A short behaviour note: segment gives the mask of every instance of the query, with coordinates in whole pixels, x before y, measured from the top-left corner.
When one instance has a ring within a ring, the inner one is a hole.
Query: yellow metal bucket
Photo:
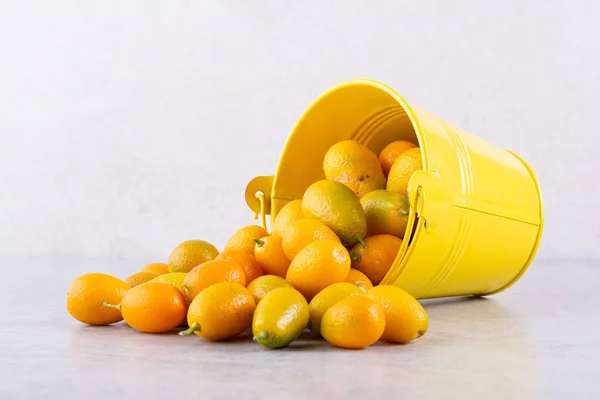
[[[419,144],[423,159],[423,170],[414,174],[409,183],[408,194],[411,207],[407,232],[398,256],[381,284],[395,284],[418,298],[427,298],[466,295],[490,295],[506,289],[519,279],[532,261],[539,244],[543,227],[543,210],[540,188],[533,171],[518,155],[493,145],[449,124],[435,115],[410,105],[393,89],[377,81],[360,79],[348,81],[332,88],[318,98],[298,121],[283,150],[274,176],[257,177],[248,184],[245,197],[249,206],[256,214],[270,214],[272,220],[287,202],[301,198],[308,185],[323,178],[322,161],[327,149],[338,141],[353,139],[367,146],[377,154],[389,143],[396,140],[407,140]]]

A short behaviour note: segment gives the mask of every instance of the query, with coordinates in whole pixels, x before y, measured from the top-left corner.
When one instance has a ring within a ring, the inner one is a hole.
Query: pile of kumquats
[[[422,168],[421,151],[415,144],[404,141],[391,142],[378,156],[356,141],[348,140],[334,144],[325,155],[323,165],[326,178],[309,186],[302,198],[287,203],[272,222],[272,233],[257,225],[243,227],[232,235],[221,252],[204,240],[189,240],[178,245],[169,256],[168,263],[151,263],[124,280],[102,273],[89,273],[75,279],[68,290],[67,309],[76,320],[89,325],[107,325],[123,320],[137,330],[149,333],[161,333],[178,329],[181,336],[196,334],[210,341],[222,341],[236,337],[251,327],[255,342],[270,348],[280,348],[289,345],[308,329],[336,346],[344,348],[364,348],[380,340],[395,343],[408,343],[422,336],[428,329],[428,317],[421,304],[401,288],[385,284],[384,279],[400,250],[406,229],[410,206],[406,196],[408,181],[414,172]]]

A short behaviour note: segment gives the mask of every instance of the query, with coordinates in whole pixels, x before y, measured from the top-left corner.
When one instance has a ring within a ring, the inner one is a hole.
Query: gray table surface
[[[139,333],[122,323],[107,327],[88,327],[72,319],[65,309],[65,296],[70,281],[81,273],[99,271],[126,276],[144,264],[135,260],[61,259],[45,260],[3,259],[4,275],[0,282],[0,361],[0,399],[41,398],[81,399],[114,398],[244,399],[299,398],[505,399],[600,398],[600,344],[597,289],[600,276],[600,265],[591,261],[536,261],[521,281],[505,292],[489,298],[456,298],[423,302],[430,316],[430,330],[426,336],[413,344],[402,346],[379,343],[365,350],[353,351],[336,349],[324,342],[307,337],[280,351],[267,350],[246,338],[226,343],[210,343],[196,336],[184,338],[171,334],[154,335]]]

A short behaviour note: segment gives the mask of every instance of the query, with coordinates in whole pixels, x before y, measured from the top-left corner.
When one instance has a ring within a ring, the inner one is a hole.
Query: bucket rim
[[[284,144],[283,149],[287,149],[292,139],[293,134],[296,129],[308,116],[310,111],[331,94],[343,88],[359,84],[372,87],[386,93],[390,97],[399,104],[405,112],[414,130],[416,138],[418,142],[423,162],[423,171],[430,171],[428,160],[426,156],[427,152],[421,140],[423,133],[412,106],[392,87],[380,81],[369,78],[353,78],[341,82],[333,86],[322,92],[313,100],[296,121]],[[272,196],[277,197],[276,189],[278,178],[282,169],[283,158],[280,153],[273,177],[273,189]]]

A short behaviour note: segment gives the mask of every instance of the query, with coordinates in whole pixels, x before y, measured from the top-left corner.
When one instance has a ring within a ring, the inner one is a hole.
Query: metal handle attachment
[[[419,170],[414,173],[409,182],[408,189],[408,195],[410,206],[415,211],[419,218],[424,220],[425,229],[429,232],[435,230],[437,223],[444,218],[439,218],[446,212],[440,205],[446,202],[447,192],[443,185],[441,177],[438,171],[430,172]]]
[[[259,213],[254,212],[254,219],[257,220],[260,215],[261,226],[265,229],[267,229],[266,220],[266,215],[265,211],[266,201],[264,193],[262,191],[258,191],[255,196],[258,200],[260,205],[259,207],[260,209]]]

